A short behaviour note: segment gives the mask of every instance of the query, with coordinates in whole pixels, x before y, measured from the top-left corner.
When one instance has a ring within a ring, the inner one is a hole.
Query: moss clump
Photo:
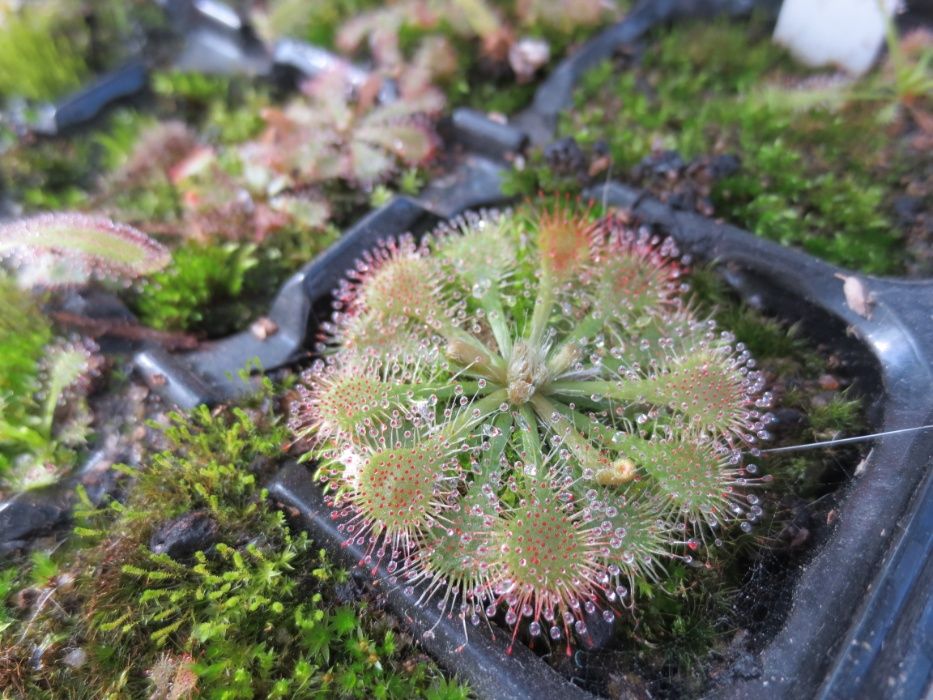
[[[0,96],[15,96],[34,100],[51,99],[79,85],[87,73],[87,67],[83,57],[80,44],[66,34],[62,25],[52,13],[28,8],[17,13],[0,7]]]
[[[883,99],[849,99],[850,92],[837,101],[814,99],[804,103],[793,97],[788,86],[803,77],[761,31],[742,26],[717,24],[674,27],[649,44],[643,54],[621,66],[608,63],[588,74],[576,98],[577,107],[561,119],[560,133],[574,137],[583,145],[607,144],[617,172],[631,171],[631,176],[653,189],[672,190],[671,181],[651,182],[651,166],[638,168],[648,157],[672,151],[693,164],[723,154],[738,155],[738,166],[709,182],[707,201],[716,214],[768,238],[798,246],[833,262],[875,273],[896,272],[902,265],[896,246],[900,234],[891,221],[890,201],[899,189],[897,178],[901,173],[898,139],[890,133],[891,102]],[[793,93],[829,94],[814,87]]]
[[[0,100],[11,98],[46,101],[59,98],[96,74],[112,68],[125,56],[127,47],[139,44],[144,34],[156,30],[165,24],[164,12],[156,4],[137,0],[97,0],[65,2],[5,2],[0,5]]]
[[[234,79],[226,76],[217,76],[175,71],[163,71],[153,75],[153,90],[160,99],[160,110],[176,118],[180,115],[186,117],[187,122],[201,125],[205,134],[213,141],[224,144],[242,143],[260,132],[264,123],[260,111],[269,104],[268,90],[263,84]]]
[[[370,616],[366,605],[335,602],[352,587],[346,573],[334,567],[304,534],[294,536],[257,484],[266,476],[286,436],[281,426],[264,411],[256,408],[210,411],[203,407],[188,417],[173,414],[161,432],[166,450],[153,454],[142,471],[124,469],[136,481],[127,501],[96,509],[85,499],[76,533],[81,540],[78,548],[63,548],[41,567],[48,575],[34,585],[38,601],[54,598],[54,605],[37,604],[15,612],[5,601],[0,619],[0,685],[16,695],[35,697],[132,697],[287,698],[317,695],[366,698],[409,697],[435,692],[437,697],[465,697],[465,688],[441,680],[433,666],[419,657],[403,661],[410,644],[384,616]],[[157,553],[148,545],[158,524],[193,511],[216,524],[216,538],[188,556]],[[0,575],[0,585],[9,593],[28,579],[24,573],[15,577],[7,571]],[[39,653],[42,664],[27,663]]]
[[[41,314],[35,301],[18,288],[10,278],[0,275],[0,305],[4,310],[0,318],[0,423],[0,478],[9,470],[12,460],[30,446],[40,447],[33,438],[33,417],[39,412],[35,396],[40,386],[38,369],[45,347],[52,337],[50,325]]]
[[[51,325],[41,311],[38,301],[18,288],[12,280],[0,273],[0,306],[4,310],[0,318],[0,495],[12,488],[19,490],[54,480],[74,464],[76,452],[84,443],[91,420],[86,395],[100,365],[93,344],[54,339]]]
[[[5,276],[0,276],[0,303],[5,312],[0,317],[0,394],[6,397],[8,411],[14,411],[13,406],[24,406],[32,402],[32,394],[36,391],[37,367],[45,346],[51,339],[51,327],[40,312],[36,301],[18,287],[13,280]]]
[[[250,279],[250,274],[259,263],[255,244],[238,244],[234,243],[205,245],[191,243],[174,250],[172,262],[168,268],[147,278],[134,301],[134,309],[144,324],[157,329],[180,331],[200,331],[215,336],[230,332],[243,325],[248,319],[251,307],[237,301]]]

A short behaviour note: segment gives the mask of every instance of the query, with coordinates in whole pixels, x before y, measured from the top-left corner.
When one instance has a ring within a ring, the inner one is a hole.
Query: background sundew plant
[[[348,540],[364,548],[366,566],[382,565],[414,599],[474,624],[500,614],[513,633],[563,641],[568,651],[594,614],[611,622],[631,605],[635,580],[661,578],[672,560],[690,562],[734,528],[748,531],[762,512],[752,488],[767,480],[741,458],[767,436],[769,394],[747,348],[694,310],[683,278],[688,261],[672,243],[613,215],[596,220],[563,202],[515,212],[471,215],[416,242],[411,236],[389,240],[364,256],[336,292],[336,309],[318,360],[307,373],[292,415],[292,428],[306,439]]]

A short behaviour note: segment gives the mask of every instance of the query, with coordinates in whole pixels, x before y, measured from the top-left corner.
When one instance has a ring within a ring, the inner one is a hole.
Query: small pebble
[[[193,511],[163,523],[155,529],[150,539],[150,549],[157,554],[166,554],[173,559],[181,560],[191,556],[194,552],[207,550],[217,541],[219,534],[219,526],[207,511]]]
[[[519,83],[525,83],[531,80],[535,73],[550,60],[550,46],[546,41],[536,38],[522,38],[510,46],[508,57],[510,66],[514,72]]]
[[[261,340],[265,340],[273,335],[278,331],[278,327],[276,323],[267,317],[261,317],[250,325],[250,332],[256,337]]]
[[[87,652],[83,649],[79,647],[71,650],[63,657],[62,662],[69,667],[77,669],[84,665],[87,660]]]
[[[821,389],[829,391],[837,391],[840,387],[840,383],[837,378],[830,374],[824,374],[819,377],[818,382]]]

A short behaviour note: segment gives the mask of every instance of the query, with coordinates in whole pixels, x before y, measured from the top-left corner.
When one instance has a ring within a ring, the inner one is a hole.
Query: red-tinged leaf
[[[412,165],[420,164],[427,160],[433,154],[435,146],[435,140],[430,130],[425,126],[412,121],[390,125],[380,128],[361,128],[356,134],[357,139],[373,145],[377,145],[389,152],[407,164]]]
[[[399,90],[406,103],[427,94],[431,95],[430,103],[422,110],[430,114],[442,111],[445,101],[442,93],[432,84],[435,79],[449,77],[457,70],[457,55],[449,41],[444,37],[428,37],[421,42],[409,66],[402,71],[398,78]]]
[[[431,115],[443,108],[443,102],[438,103],[436,95],[428,91],[415,96],[377,107],[360,119],[360,126],[373,126],[380,127],[389,123],[411,118],[416,116]]]
[[[384,7],[360,14],[342,25],[337,35],[335,43],[342,52],[349,54],[357,50],[365,41],[378,68],[391,69],[401,64],[403,59],[399,44],[399,33],[403,25],[424,28],[429,25],[436,24],[436,17],[428,15],[420,2],[408,2],[389,7]]]
[[[583,263],[590,260],[598,228],[593,224],[585,214],[575,214],[568,203],[558,202],[550,210],[544,209],[539,215],[538,223],[539,231],[539,245],[542,269],[558,279],[565,279],[579,269]]]
[[[326,224],[330,217],[331,211],[328,201],[324,197],[313,195],[281,195],[269,201],[271,206],[275,211],[285,214],[289,219],[291,223],[303,229],[320,229]]]
[[[0,257],[12,257],[18,264],[27,266],[35,260],[47,265],[51,259],[60,261],[68,267],[83,268],[87,274],[105,277],[132,278],[154,272],[168,264],[170,257],[168,250],[145,234],[130,226],[117,223],[107,218],[79,213],[56,213],[40,215],[0,225]],[[57,278],[42,279],[32,276],[33,282],[50,287],[61,283]],[[67,283],[75,283],[77,279],[69,279]]]
[[[144,184],[155,176],[163,176],[188,157],[190,153],[199,147],[197,135],[182,122],[173,120],[156,124],[142,133],[127,160],[109,179],[111,186],[116,187],[127,184],[138,186]]]
[[[503,27],[503,23],[496,10],[491,7],[485,0],[434,0],[432,5],[435,10],[456,33],[462,36],[476,36],[482,38],[486,38],[495,34]]]
[[[203,172],[216,162],[216,155],[213,149],[206,146],[199,146],[194,149],[185,157],[176,163],[169,171],[169,178],[172,183],[177,185],[184,180]]]
[[[594,25],[607,17],[617,14],[618,10],[613,3],[607,3],[603,0],[519,0],[516,6],[516,12],[522,25],[530,27],[540,25],[559,29],[568,33],[577,27]]]
[[[348,100],[350,85],[344,70],[337,69],[326,71],[302,86],[302,90],[311,98],[328,123],[338,130],[344,130],[351,124],[354,116]],[[299,121],[306,121],[299,116]]]
[[[374,182],[385,176],[394,167],[394,161],[383,149],[361,141],[354,141],[350,146],[352,162],[352,176],[359,181],[366,183]]]

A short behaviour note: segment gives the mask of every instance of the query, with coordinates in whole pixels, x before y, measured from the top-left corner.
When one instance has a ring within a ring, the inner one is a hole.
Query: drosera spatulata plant
[[[409,236],[387,240],[357,263],[335,294],[335,313],[294,405],[291,428],[307,440],[346,537],[365,551],[363,566],[383,566],[413,599],[476,625],[499,614],[514,633],[565,641],[568,650],[595,614],[611,622],[630,605],[635,579],[660,577],[670,560],[690,561],[734,525],[747,532],[762,510],[750,488],[764,481],[742,457],[767,436],[769,395],[747,349],[693,309],[683,275],[689,262],[672,243],[613,215],[596,220],[562,201],[534,210],[470,215],[418,241]]]
[[[241,150],[244,166],[257,179],[265,169],[269,180],[277,176],[282,182],[280,186],[299,187],[336,179],[369,185],[386,178],[400,165],[414,166],[426,163],[434,155],[437,139],[430,117],[442,110],[443,103],[438,94],[426,92],[399,103],[377,104],[380,80],[372,80],[355,90],[344,71],[333,69],[302,85],[303,97],[293,100],[282,109],[268,108],[262,113],[267,126],[260,138]]]

